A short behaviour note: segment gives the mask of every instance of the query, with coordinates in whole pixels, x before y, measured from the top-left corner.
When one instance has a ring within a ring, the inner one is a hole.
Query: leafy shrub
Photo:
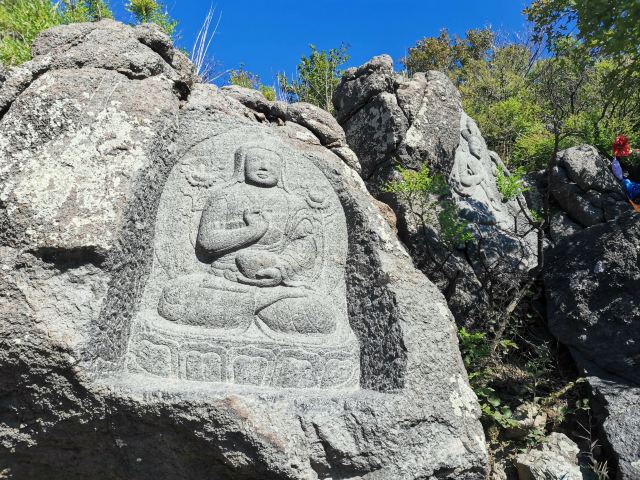
[[[8,0],[0,2],[0,62],[6,65],[17,65],[29,60],[31,56],[30,50],[32,42],[41,31],[63,23],[64,19],[56,5],[52,4],[50,0]]]
[[[410,212],[419,226],[424,228],[428,225],[435,226],[437,221],[440,241],[451,250],[465,244],[473,239],[468,223],[460,217],[458,209],[454,202],[447,198],[449,194],[449,188],[443,176],[438,174],[431,174],[427,165],[423,164],[419,171],[405,168],[401,166],[395,167],[399,178],[386,183],[381,190],[385,192],[395,194],[408,205]]]
[[[524,183],[523,177],[526,172],[523,167],[518,167],[510,174],[506,173],[502,168],[497,168],[496,174],[496,178],[498,189],[504,200],[508,201],[516,198],[528,190]]]
[[[258,75],[246,70],[241,63],[239,68],[230,72],[229,75],[229,83],[232,85],[236,85],[245,88],[259,90],[267,100],[272,101],[276,100],[276,93],[274,88],[262,84]]]
[[[105,0],[62,0],[59,4],[60,11],[65,23],[74,23],[92,21],[98,21],[107,18],[113,18],[113,14]]]
[[[179,23],[170,16],[166,7],[162,2],[155,0],[128,0],[125,9],[133,14],[138,23],[154,23],[158,25],[170,36],[174,36],[178,24]]]
[[[332,97],[340,81],[340,67],[350,58],[347,54],[348,47],[343,44],[338,48],[334,48],[327,51],[318,50],[314,45],[309,45],[312,53],[308,56],[302,56],[301,60],[297,67],[297,79],[288,80],[284,74],[278,74],[278,82],[288,101],[298,101],[307,102],[333,113]]]
[[[114,18],[106,0],[62,0],[58,1],[46,0],[0,0],[0,63],[7,65],[18,65],[31,59],[31,44],[38,34],[44,30],[62,24],[96,21],[106,18]],[[158,24],[170,35],[174,34],[178,22],[171,19],[165,8],[161,3],[154,0],[127,0],[126,9],[131,12],[139,23],[153,22]]]

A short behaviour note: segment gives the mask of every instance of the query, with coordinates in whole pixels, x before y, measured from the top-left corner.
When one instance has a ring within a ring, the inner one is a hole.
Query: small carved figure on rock
[[[486,201],[494,210],[499,211],[503,209],[500,199],[496,196],[497,192],[492,190],[489,185],[487,175],[491,173],[483,164],[483,155],[490,159],[489,153],[484,144],[479,133],[474,132],[474,128],[469,128],[461,131],[461,136],[468,144],[469,153],[460,157],[455,163],[455,173],[462,187],[456,190],[463,196],[474,196],[474,190],[486,197]],[[468,126],[478,128],[474,124]]]

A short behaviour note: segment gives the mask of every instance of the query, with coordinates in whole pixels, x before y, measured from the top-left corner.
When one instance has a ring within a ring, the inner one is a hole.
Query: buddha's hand
[[[261,232],[260,235],[263,235],[267,230],[269,226],[268,222],[262,213],[260,209],[255,208],[253,209],[244,209],[243,216],[244,220],[248,227],[252,227]]]
[[[283,279],[282,273],[279,268],[272,267],[268,267],[270,268],[266,268],[259,270],[256,274],[256,278],[259,279],[269,280],[274,282],[274,285],[280,284]]]
[[[246,277],[243,275],[238,276],[238,282],[249,285],[261,287],[274,287],[281,284],[283,279],[281,271],[278,268],[270,267],[259,270],[256,274],[256,279]]]

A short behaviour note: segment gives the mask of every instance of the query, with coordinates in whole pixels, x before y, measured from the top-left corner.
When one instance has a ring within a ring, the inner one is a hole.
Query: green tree
[[[297,101],[308,102],[333,113],[332,97],[340,81],[340,67],[350,58],[347,54],[348,47],[343,44],[338,48],[334,48],[327,51],[318,50],[314,45],[310,45],[311,52],[310,56],[302,56],[301,60],[297,67],[297,80],[288,80],[284,74],[278,74],[278,80],[281,89],[290,101]]]
[[[166,7],[161,1],[153,0],[127,0],[126,9],[133,14],[138,23],[154,23],[158,25],[170,36],[174,36],[178,24],[179,23],[170,16]]]
[[[468,31],[466,38],[450,37],[445,29],[439,36],[419,40],[403,61],[409,73],[434,69],[445,72],[460,89],[464,110],[477,121],[490,149],[495,150],[508,166],[523,166],[527,171],[545,168],[555,150],[583,143],[592,144],[607,153],[616,134],[625,133],[636,144],[640,123],[640,88],[626,89],[623,95],[611,95],[619,65],[615,59],[569,36],[556,35],[548,58],[538,58],[542,48],[539,37],[523,37],[505,41],[499,39],[497,34],[486,29]]]
[[[236,85],[242,87],[260,91],[267,100],[274,101],[276,98],[276,93],[274,88],[262,84],[258,75],[246,70],[241,63],[239,68],[230,72],[229,75],[229,83],[232,85]]]
[[[6,65],[16,65],[31,59],[30,47],[33,40],[43,30],[62,23],[62,19],[58,10],[49,0],[6,0],[0,3],[0,62]]]
[[[513,161],[520,163],[523,159],[518,157],[519,151],[515,149],[518,141],[543,129],[540,117],[540,109],[528,82],[528,78],[532,62],[536,54],[527,42],[495,45],[491,48],[491,54],[484,59],[472,59],[465,64],[465,82],[460,86],[465,110],[477,121],[491,149],[496,151],[508,165]]]
[[[495,42],[495,33],[488,28],[474,29],[467,31],[465,38],[451,37],[446,29],[442,29],[437,37],[426,37],[418,41],[415,46],[410,48],[406,57],[401,60],[409,74],[434,70],[439,70],[448,74],[458,86],[464,81],[466,71],[465,67],[467,63],[473,61],[486,60],[490,54]]]
[[[598,90],[595,81],[595,61],[585,51],[582,45],[570,39],[566,39],[562,48],[562,55],[539,61],[532,73],[532,83],[536,97],[541,109],[542,118],[554,140],[553,157],[557,154],[563,140],[570,138],[582,139],[586,136],[584,125],[580,120],[590,111],[599,100],[595,95]]]
[[[455,203],[451,200],[449,188],[444,178],[438,174],[431,174],[427,165],[423,164],[419,171],[405,168],[400,166],[396,167],[397,178],[386,183],[383,187],[382,192],[393,194],[406,204],[413,219],[417,226],[424,231],[430,226],[437,226],[440,241],[451,251],[473,240],[473,236],[469,227],[469,223],[462,218]],[[445,262],[449,259],[448,255]]]
[[[606,130],[613,123],[620,122],[627,125],[620,125],[631,129],[621,133],[631,134],[640,130],[640,3],[636,0],[536,0],[525,11],[535,26],[535,32],[539,40],[546,40],[547,47],[556,53],[568,39],[577,38],[593,57],[604,63],[599,73],[607,73],[601,77],[601,84],[607,87],[600,90],[599,115],[595,117],[604,120]],[[597,137],[601,132],[595,131]]]
[[[74,23],[90,21],[98,21],[107,18],[113,18],[113,15],[108,4],[105,0],[62,0],[59,4],[60,11],[65,23]]]
[[[630,60],[630,64],[625,66],[629,73],[637,72],[640,64],[640,3],[636,0],[535,0],[530,7],[525,10],[530,21],[534,23],[538,36],[547,38],[551,45],[559,38],[570,36],[577,25],[577,34],[587,47],[595,49],[603,55],[616,57],[625,56]]]

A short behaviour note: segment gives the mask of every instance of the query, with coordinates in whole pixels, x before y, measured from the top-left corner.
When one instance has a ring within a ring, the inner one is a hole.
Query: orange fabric
[[[634,203],[633,201],[629,200],[629,202],[634,210],[636,212],[640,213],[640,204]]]

